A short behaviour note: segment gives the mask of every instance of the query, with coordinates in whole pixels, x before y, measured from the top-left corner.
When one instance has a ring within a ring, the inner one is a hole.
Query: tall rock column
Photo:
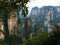
[[[17,11],[13,10],[14,11],[11,11],[9,16],[8,17],[8,23],[9,35],[14,35],[18,36],[20,32],[21,31],[17,28],[19,28],[18,17]]]
[[[32,34],[31,36],[32,32],[32,22],[30,18],[26,18],[25,23],[25,38],[33,37],[32,36]]]

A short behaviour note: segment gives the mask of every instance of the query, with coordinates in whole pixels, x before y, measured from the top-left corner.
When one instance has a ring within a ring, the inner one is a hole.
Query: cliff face
[[[8,28],[10,33],[8,34],[13,35],[18,35],[19,32],[20,34],[19,28],[18,30],[19,26],[18,19],[18,15],[16,11],[12,11],[10,14],[9,18],[8,19]]]
[[[3,23],[5,23],[1,20],[3,19],[0,19],[0,40],[4,40],[5,35],[3,34],[4,32],[4,27]]]
[[[19,36],[20,33],[20,30],[19,29],[21,28],[19,27],[19,23],[18,23],[18,15],[16,11],[11,11],[10,14],[8,15],[8,30],[9,30],[9,35],[16,35],[16,36]],[[0,30],[2,30],[0,31],[0,39],[2,39],[3,40],[5,35],[2,32],[4,32],[4,22],[3,22],[2,18],[0,19]],[[1,32],[1,31],[3,31]],[[7,28],[7,27],[6,28]]]
[[[33,24],[35,24],[39,21],[42,22],[43,26],[43,28],[46,30],[43,30],[49,32],[47,33],[51,32],[54,27],[55,23],[60,21],[60,6],[44,6],[40,8],[36,7],[32,8],[31,12],[29,17],[32,19]]]
[[[25,20],[24,31],[25,29],[25,34],[24,34],[26,38],[29,38],[30,36],[33,37],[31,36],[32,32],[32,22],[30,18],[26,18]]]
[[[55,8],[51,6],[47,6],[46,8],[46,6],[42,8],[44,11],[44,15],[43,13],[44,17],[44,22],[43,20],[44,24],[44,27],[46,27],[48,32],[48,33],[52,31],[52,28],[54,28],[55,21],[55,17],[56,13],[55,14],[56,9]]]

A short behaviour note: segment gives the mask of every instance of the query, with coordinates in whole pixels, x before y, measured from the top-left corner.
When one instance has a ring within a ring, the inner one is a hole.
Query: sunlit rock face
[[[9,16],[8,23],[9,34],[12,35],[18,35],[19,31],[18,27],[19,29],[18,20],[18,15],[16,11],[12,11]]]
[[[4,27],[3,23],[5,23],[1,20],[3,19],[0,19],[0,40],[4,40],[5,35],[4,34]]]
[[[55,23],[54,19],[55,21],[55,15],[56,15],[55,11],[56,9],[54,7],[50,6],[45,6],[41,8],[42,12],[42,15],[44,16],[42,16],[45,28],[46,26],[47,28],[48,33],[52,31],[53,26]],[[53,23],[54,23],[54,24],[53,25]]]

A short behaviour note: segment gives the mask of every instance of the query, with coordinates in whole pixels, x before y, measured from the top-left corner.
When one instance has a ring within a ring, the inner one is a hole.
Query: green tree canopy
[[[21,14],[25,16],[28,12],[28,8],[27,10],[26,4],[27,4],[29,0],[0,0],[0,13],[3,11],[9,11],[9,9],[22,9],[22,11],[23,13]]]

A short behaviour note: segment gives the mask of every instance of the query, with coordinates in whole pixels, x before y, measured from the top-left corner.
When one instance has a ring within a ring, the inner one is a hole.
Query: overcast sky
[[[60,6],[60,0],[30,0],[30,3],[29,1],[27,5],[29,12],[30,12],[32,8],[36,6],[40,8],[40,7],[45,6]]]

